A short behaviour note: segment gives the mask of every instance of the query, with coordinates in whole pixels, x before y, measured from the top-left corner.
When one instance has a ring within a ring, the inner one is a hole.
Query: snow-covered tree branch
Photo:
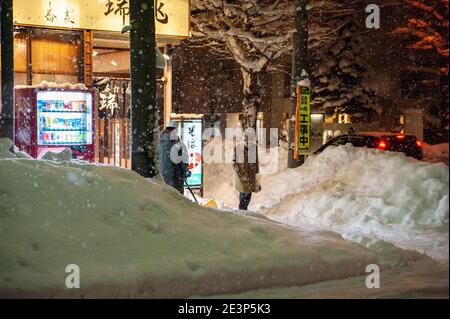
[[[422,81],[416,84],[418,86],[439,86],[439,112],[435,111],[433,115],[441,121],[440,126],[443,135],[448,136],[449,120],[448,102],[449,100],[449,83],[448,79],[449,69],[448,59],[449,55],[449,0],[405,0],[403,3],[408,10],[407,19],[404,24],[398,27],[394,32],[395,34],[404,35],[409,44],[409,48],[416,52],[406,56],[410,63],[409,69],[417,73],[424,73],[438,75],[435,81]],[[418,51],[434,53],[434,58],[422,59],[417,59],[415,56]],[[428,104],[428,108],[433,105]]]
[[[448,20],[449,0],[426,0],[406,0],[406,5],[415,10],[415,16],[408,19],[407,24],[403,26],[398,27],[394,32],[398,34],[405,34],[411,36],[411,41],[410,48],[414,49],[429,50],[433,50],[440,56],[446,59],[449,57],[449,24]],[[441,67],[440,71],[446,75],[448,75],[448,64]]]
[[[193,37],[188,44],[206,46],[212,50],[227,56],[235,61],[241,68],[244,81],[244,99],[243,103],[244,127],[254,127],[256,123],[256,116],[260,103],[260,80],[261,74],[272,68],[276,64],[276,60],[284,55],[291,55],[293,47],[293,35],[295,31],[294,19],[296,10],[294,0],[193,0],[191,4],[192,8],[192,27]],[[342,34],[343,30],[349,22],[364,11],[363,1],[310,0],[308,8],[309,12],[309,47],[314,50],[332,46]],[[347,70],[352,66],[346,66]]]

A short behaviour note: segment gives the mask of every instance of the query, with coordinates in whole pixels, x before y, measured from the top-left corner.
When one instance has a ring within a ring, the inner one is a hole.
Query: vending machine
[[[90,161],[94,161],[95,157],[94,146],[94,120],[93,113],[94,95],[92,90],[88,89],[73,90],[52,88],[44,89],[29,87],[15,88],[15,145],[21,150],[36,158],[41,158],[46,151],[58,152],[69,147],[72,153],[72,158]]]

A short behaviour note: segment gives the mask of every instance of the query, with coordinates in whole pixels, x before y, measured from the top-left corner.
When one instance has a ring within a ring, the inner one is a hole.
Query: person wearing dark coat
[[[258,180],[259,168],[257,149],[257,146],[255,142],[249,142],[247,136],[245,136],[243,141],[234,147],[233,165],[235,172],[235,188],[240,193],[239,198],[239,210],[247,210],[251,200],[252,194],[260,191],[261,186]],[[242,156],[237,155],[239,151]]]
[[[176,124],[174,121],[170,121],[168,125],[161,132],[159,136],[159,147],[158,145],[159,159],[160,173],[166,184],[175,188],[182,194],[184,194],[184,183],[187,178],[190,177],[191,173],[188,167],[188,163],[189,159],[187,149],[184,143],[179,138],[176,131]]]

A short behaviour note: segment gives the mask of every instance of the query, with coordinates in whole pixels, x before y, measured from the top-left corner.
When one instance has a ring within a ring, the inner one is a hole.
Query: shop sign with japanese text
[[[130,5],[130,0],[17,0],[13,0],[13,11],[14,23],[20,25],[27,25],[49,27],[55,27],[109,31],[115,31],[120,32],[125,25],[129,25]],[[157,37],[166,37],[185,38],[189,36],[190,20],[190,13],[189,0],[155,0],[155,11],[156,33]]]
[[[188,185],[193,188],[202,188],[203,161],[202,156],[203,147],[202,142],[202,120],[196,119],[183,119],[183,142],[186,146],[188,150],[189,160],[189,168],[192,174],[187,181]]]
[[[310,87],[302,86],[298,85],[298,96],[299,100],[297,108],[297,147],[299,155],[308,155],[310,152],[311,126],[310,98]]]
[[[130,108],[130,98],[131,88],[130,81],[126,80],[110,79],[110,80],[100,85],[97,84],[96,86],[99,90],[98,107],[99,118],[105,119],[106,118],[129,118]]]

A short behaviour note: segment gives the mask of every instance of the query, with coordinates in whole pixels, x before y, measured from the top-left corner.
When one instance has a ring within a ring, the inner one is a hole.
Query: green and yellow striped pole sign
[[[296,156],[298,159],[298,155],[310,155],[311,125],[311,120],[310,97],[310,88],[306,86],[301,86],[300,83],[297,87],[297,93],[298,101],[297,99],[296,118]]]

